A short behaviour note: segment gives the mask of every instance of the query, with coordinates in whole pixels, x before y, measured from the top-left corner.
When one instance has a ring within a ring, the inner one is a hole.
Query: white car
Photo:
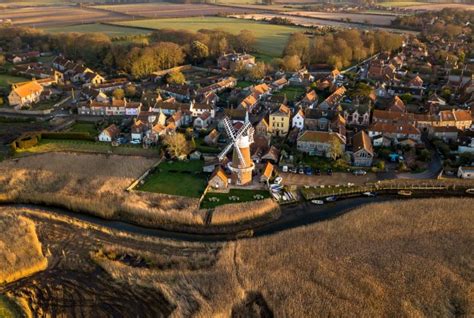
[[[275,178],[274,183],[280,185],[283,179],[281,179],[283,178],[279,176]]]
[[[140,140],[134,139],[135,140],[131,140],[130,143],[136,145],[140,144],[142,142]]]

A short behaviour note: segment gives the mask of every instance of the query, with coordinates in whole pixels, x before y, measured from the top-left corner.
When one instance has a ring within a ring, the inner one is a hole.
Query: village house
[[[289,84],[291,85],[300,86],[307,86],[313,82],[314,80],[314,76],[309,73],[306,69],[302,69],[298,71],[294,73],[293,73],[289,80]]]
[[[374,156],[373,146],[371,140],[365,131],[361,130],[353,136],[352,143],[352,158],[354,166],[371,167]]]
[[[340,148],[340,152],[344,152],[345,148],[345,140],[339,133],[323,131],[305,131],[297,138],[297,147],[298,151],[311,155],[324,156],[330,158],[331,156],[331,148],[333,143],[337,143]]]
[[[399,96],[394,96],[392,100],[388,106],[388,110],[395,112],[406,112],[406,107],[405,103],[401,100]]]
[[[142,141],[142,139],[146,131],[148,130],[148,126],[142,121],[138,119],[135,119],[131,127],[131,140]]]
[[[208,145],[212,146],[217,144],[220,133],[215,129],[213,129],[209,134],[204,137],[204,143]]]
[[[458,138],[458,130],[456,127],[450,126],[441,126],[439,127],[431,127],[430,132],[431,135],[437,138],[441,139],[446,142],[452,142],[457,140]]]
[[[335,109],[337,107],[344,96],[346,92],[346,88],[342,86],[338,88],[329,96],[322,102],[318,106],[321,110],[326,111],[331,109]]]
[[[212,119],[213,118],[215,117],[215,110],[213,106],[208,104],[203,104],[192,101],[190,104],[189,110],[190,110],[193,117],[198,117],[203,114],[205,113],[209,113]]]
[[[263,182],[268,183],[272,177],[274,169],[274,167],[272,163],[268,162],[266,163],[260,178],[260,182]]]
[[[127,78],[121,77],[123,78],[117,78],[106,80],[102,79],[99,77],[89,82],[84,85],[85,87],[89,87],[93,84],[94,88],[98,89],[104,92],[112,92],[117,89],[121,89],[130,84],[130,82]]]
[[[281,105],[277,111],[272,112],[269,116],[269,131],[272,136],[285,136],[288,134],[290,127],[291,110],[285,105]]]
[[[212,174],[209,179],[208,185],[212,188],[216,190],[225,189],[227,189],[229,181],[229,179],[220,165],[218,166],[217,166]]]
[[[274,110],[278,108],[281,104],[285,104],[286,105],[288,100],[287,99],[286,95],[277,95],[273,94],[269,96],[267,96],[263,99],[262,103],[267,109]]]
[[[255,127],[255,135],[260,136],[269,136],[270,132],[268,121],[268,119],[264,117],[263,117],[257,124]]]
[[[169,96],[176,98],[178,101],[183,102],[188,102],[192,96],[196,95],[194,91],[190,86],[186,85],[171,85],[167,84],[166,86],[160,88],[161,92],[166,94]]]
[[[417,142],[421,142],[421,134],[419,130],[414,126],[410,124],[406,123],[379,123],[373,123],[369,126],[368,131],[369,137],[374,138],[372,137],[382,135],[397,142],[403,139],[411,139]]]
[[[35,80],[19,84],[13,84],[12,89],[8,97],[9,105],[15,107],[22,107],[36,103],[40,101],[41,95],[44,89],[42,85],[41,85]]]
[[[289,84],[288,80],[284,77],[282,77],[272,82],[271,85],[272,89],[276,90],[280,90]]]
[[[343,116],[348,126],[360,126],[367,127],[370,123],[370,106],[367,102],[363,104],[358,104],[342,105],[343,111]]]
[[[238,106],[240,109],[251,112],[257,105],[258,104],[258,100],[255,96],[254,94],[250,94],[241,101]]]
[[[241,65],[245,68],[249,68],[253,67],[256,63],[255,62],[255,57],[249,54],[243,53],[229,53],[220,56],[217,61],[217,64],[219,68],[227,69],[232,71],[237,67],[235,66]]]
[[[115,140],[119,135],[120,134],[120,130],[114,123],[103,130],[99,135],[98,140],[104,142],[111,142]]]
[[[472,116],[470,110],[453,109],[451,110],[442,111],[439,113],[440,121],[439,126],[449,126],[458,128],[460,130],[465,130],[471,128],[472,124]]]
[[[303,98],[299,103],[298,105],[304,108],[314,108],[317,106],[318,102],[318,97],[317,93],[313,90],[307,92]]]
[[[210,113],[208,112],[204,112],[195,119],[193,123],[193,127],[196,129],[205,129],[209,128],[209,127],[212,122],[212,118]]]
[[[31,52],[26,52],[14,54],[10,56],[9,61],[13,63],[13,64],[17,64],[33,60],[40,57],[40,52],[38,51],[29,51]]]
[[[303,130],[304,128],[305,116],[304,112],[302,108],[300,108],[293,117],[292,120],[292,127],[294,128],[298,128],[299,130]]]

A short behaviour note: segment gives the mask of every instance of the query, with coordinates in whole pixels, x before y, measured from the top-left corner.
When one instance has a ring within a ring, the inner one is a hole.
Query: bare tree
[[[164,145],[167,147],[167,151],[170,156],[174,158],[181,158],[189,153],[191,149],[189,142],[186,139],[184,134],[180,133],[174,133],[176,134],[171,134],[166,136],[163,141]]]

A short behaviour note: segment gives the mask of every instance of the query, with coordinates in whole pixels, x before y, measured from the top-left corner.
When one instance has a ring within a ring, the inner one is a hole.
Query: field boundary
[[[158,161],[154,163],[151,167],[144,172],[139,178],[132,182],[132,184],[128,187],[126,189],[127,192],[130,192],[135,191],[136,186],[148,176],[151,171],[155,169],[160,165],[164,158],[164,156],[161,156],[158,160]]]

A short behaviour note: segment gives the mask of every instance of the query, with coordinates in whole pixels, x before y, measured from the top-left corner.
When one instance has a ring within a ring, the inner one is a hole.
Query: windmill
[[[228,167],[232,174],[231,179],[233,184],[244,185],[252,182],[252,172],[255,166],[250,155],[250,146],[253,142],[254,129],[247,117],[243,126],[236,132],[229,118],[225,117],[224,120],[224,126],[227,134],[230,139],[230,142],[218,156],[219,160],[225,159],[224,158],[233,147],[233,153],[231,162],[229,162]]]

